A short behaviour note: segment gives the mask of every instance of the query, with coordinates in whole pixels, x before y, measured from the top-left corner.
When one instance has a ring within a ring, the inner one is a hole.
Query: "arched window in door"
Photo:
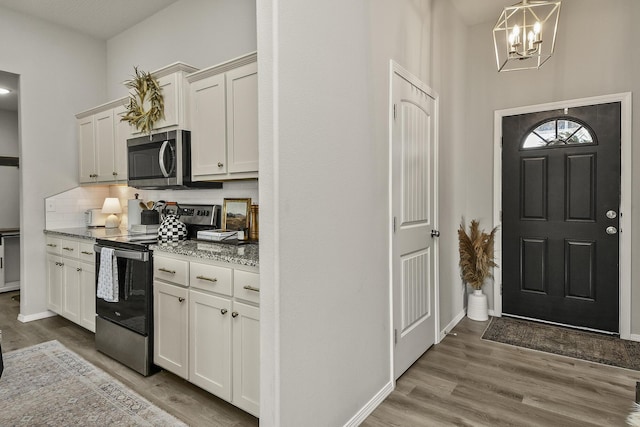
[[[595,145],[597,142],[593,133],[587,126],[577,121],[564,118],[558,118],[545,121],[535,126],[531,131],[526,134],[521,147],[523,149],[548,148],[562,146],[583,144],[590,145]]]

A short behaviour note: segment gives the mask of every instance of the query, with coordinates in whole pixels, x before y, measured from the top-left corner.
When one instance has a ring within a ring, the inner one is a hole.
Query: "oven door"
[[[111,321],[140,334],[147,336],[150,332],[150,328],[152,312],[152,279],[153,271],[151,253],[147,250],[130,250],[114,248],[118,272],[118,302],[108,302],[100,298],[96,298],[96,312],[99,317]],[[104,246],[95,245],[96,259],[96,290],[101,261],[101,251]]]
[[[146,136],[130,139],[127,142],[128,174],[128,182],[130,186],[134,186],[139,188],[146,187],[157,187],[181,185],[178,163],[180,145],[175,137],[163,138],[164,134],[157,134],[152,137]]]

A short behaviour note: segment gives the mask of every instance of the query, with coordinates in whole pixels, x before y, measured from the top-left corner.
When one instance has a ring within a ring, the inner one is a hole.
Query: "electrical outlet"
[[[55,200],[47,200],[46,203],[46,212],[55,212],[56,210],[56,204]]]

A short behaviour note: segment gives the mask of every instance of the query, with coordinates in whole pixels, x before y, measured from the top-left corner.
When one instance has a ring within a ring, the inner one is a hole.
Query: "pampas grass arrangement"
[[[466,232],[463,220],[458,231],[460,260],[459,264],[463,281],[471,286],[475,290],[481,289],[487,277],[492,277],[491,268],[499,266],[494,261],[494,239],[497,227],[493,228],[489,234],[479,229],[479,222],[476,220],[472,220],[469,229],[469,234]]]

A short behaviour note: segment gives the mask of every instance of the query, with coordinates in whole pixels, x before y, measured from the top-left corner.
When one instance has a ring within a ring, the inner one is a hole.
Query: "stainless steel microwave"
[[[182,189],[191,187],[222,188],[222,182],[191,182],[191,155],[190,132],[185,130],[172,130],[138,137],[127,140],[128,182],[128,186],[144,189]]]

